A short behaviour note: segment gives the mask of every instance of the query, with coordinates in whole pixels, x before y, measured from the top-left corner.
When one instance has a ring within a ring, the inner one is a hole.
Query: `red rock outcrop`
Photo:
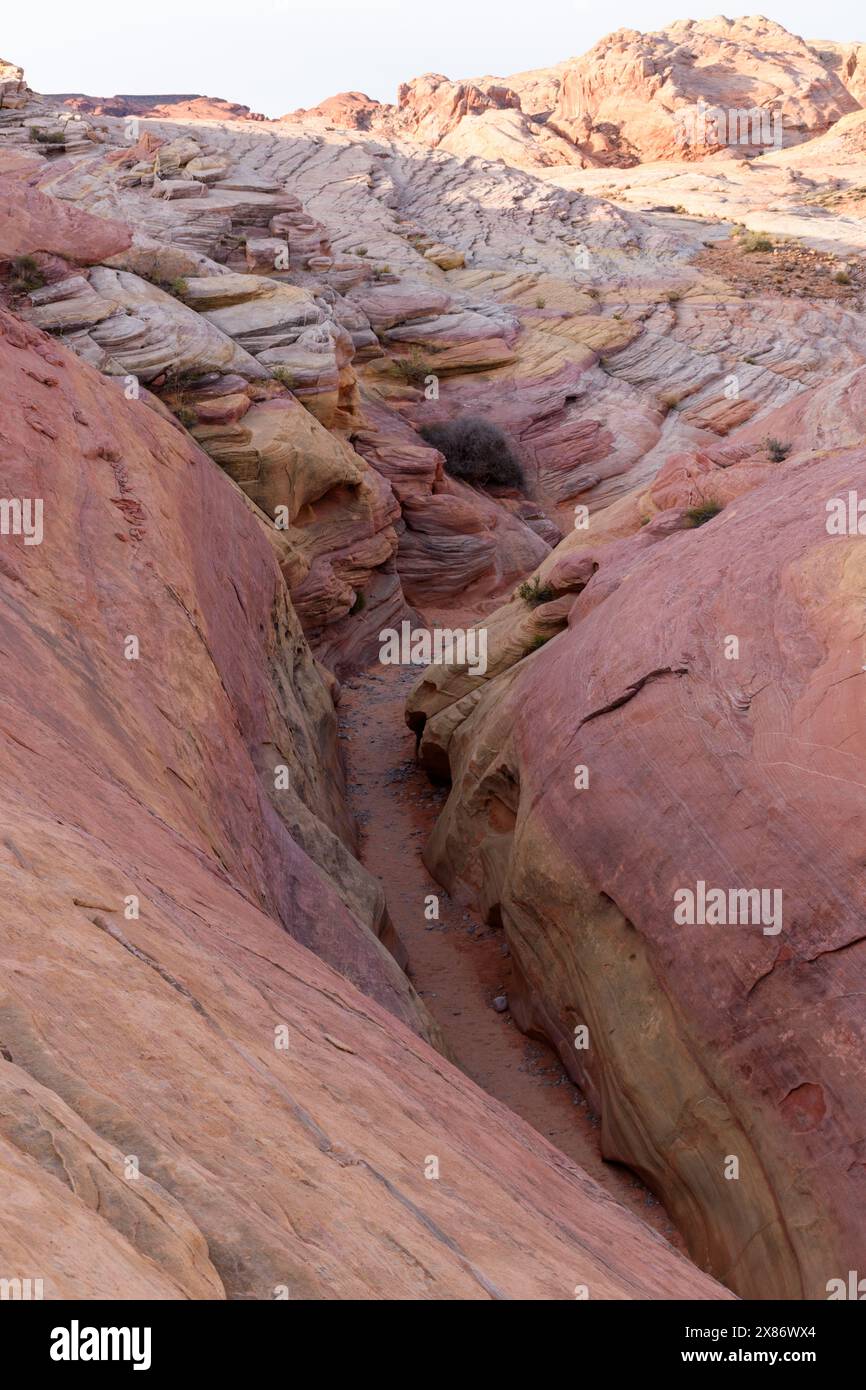
[[[732,19],[682,20],[651,34],[623,28],[605,36],[582,57],[504,78],[490,77],[460,81],[429,73],[400,86],[396,108],[378,104],[358,93],[344,93],[292,118],[326,119],[338,127],[408,133],[428,146],[446,148],[464,157],[499,158],[518,168],[543,168],[557,165],[629,167],[642,162],[666,159],[700,160],[725,148],[738,155],[763,153],[776,142],[778,118],[778,142],[786,147],[821,134],[844,115],[858,109],[864,101],[864,45],[807,42],[760,15]],[[763,113],[769,131],[756,131],[747,114]],[[700,116],[705,111],[724,113],[710,130]]]
[[[820,133],[859,104],[839,78],[825,67],[809,45],[773,21],[761,17],[719,18],[681,21],[651,35],[623,29],[606,37],[564,73],[550,124],[607,163],[626,163],[674,157],[700,158],[713,151],[714,140],[684,140],[686,133],[679,120],[700,102],[727,113],[760,109],[777,114],[782,123],[781,141],[788,145]],[[720,144],[754,153],[763,152],[760,143],[741,142],[739,126],[735,140],[729,139],[727,130],[720,132]]]
[[[0,59],[0,109],[10,110],[25,106],[29,96],[29,89],[24,79],[23,69]]]
[[[102,261],[125,250],[132,243],[132,233],[126,225],[98,217],[49,197],[19,181],[0,177],[0,260],[11,260],[18,256],[42,253],[59,256],[72,263],[88,265]]]
[[[866,43],[837,43],[821,40],[812,40],[808,43],[819,59],[843,84],[861,106],[866,105]]]
[[[260,113],[252,112],[248,106],[198,94],[144,95],[116,95],[112,97],[94,97],[79,93],[51,93],[47,99],[61,104],[71,110],[97,116],[127,117],[134,116],[144,119],[191,120],[247,120],[262,121],[266,118]]]
[[[440,74],[426,74],[401,85],[398,90],[397,113],[399,118],[412,133],[424,142],[435,146],[467,116],[476,116],[489,109],[520,109],[519,97],[505,86],[493,86],[483,89],[470,83],[452,81]]]
[[[284,117],[283,120],[321,120],[336,126],[360,130],[368,130],[393,109],[359,92],[343,92],[326,99],[314,107],[304,109],[300,108]]]

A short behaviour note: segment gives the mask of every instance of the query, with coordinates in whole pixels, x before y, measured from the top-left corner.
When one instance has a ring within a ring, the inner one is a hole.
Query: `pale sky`
[[[552,64],[581,53],[614,28],[659,29],[675,19],[754,12],[744,9],[720,10],[719,1],[610,0],[606,5],[587,0],[278,0],[125,0],[46,0],[30,5],[18,2],[4,6],[0,58],[23,65],[29,83],[37,92],[78,91],[92,95],[198,93],[244,103],[268,116],[278,116],[344,90],[359,90],[381,100],[394,101],[399,82],[428,71],[453,77],[501,75]],[[807,39],[866,40],[866,18],[854,0],[786,0],[757,10]]]

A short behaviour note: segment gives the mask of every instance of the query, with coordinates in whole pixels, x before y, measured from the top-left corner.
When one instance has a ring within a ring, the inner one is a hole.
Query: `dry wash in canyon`
[[[815,1299],[866,1262],[864,771],[866,400],[866,46],[802,39],[755,17],[613,33],[582,57],[515,76],[417,77],[387,106],[352,91],[273,121],[208,97],[36,95],[17,66],[0,63],[0,648],[0,892],[0,1275],[45,1274],[46,1297],[402,1299]],[[383,634],[447,629],[484,638],[430,666],[382,660]]]

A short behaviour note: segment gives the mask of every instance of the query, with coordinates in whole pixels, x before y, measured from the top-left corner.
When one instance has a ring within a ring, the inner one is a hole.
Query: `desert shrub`
[[[166,278],[160,275],[154,267],[150,271],[142,270],[138,271],[139,276],[164,292],[182,300],[188,291],[187,280],[181,276],[170,278]]]
[[[741,248],[745,253],[768,252],[773,250],[773,243],[766,235],[758,233],[751,232],[742,238]]]
[[[65,134],[60,131],[53,131],[31,126],[29,138],[31,142],[43,144],[58,145],[65,144]]]
[[[425,383],[427,376],[435,374],[435,367],[431,360],[427,358],[420,347],[414,345],[406,357],[393,358],[394,368],[398,373],[408,384],[420,386]]]
[[[721,503],[713,499],[708,499],[687,510],[686,515],[692,527],[698,527],[708,522],[721,512],[723,508]]]
[[[422,437],[444,455],[447,471],[453,476],[470,483],[502,486],[521,487],[524,481],[522,468],[506,436],[501,429],[486,420],[474,417],[464,416],[449,422],[427,426],[421,430]]]
[[[29,255],[23,255],[11,260],[11,274],[8,283],[10,290],[16,294],[22,294],[29,293],[44,286],[45,278],[35,258]]]
[[[164,374],[163,388],[167,391],[178,393],[184,393],[194,388],[204,381],[208,374],[198,369],[192,368],[181,368],[169,367]]]
[[[208,375],[194,369],[179,369],[171,367],[167,370],[158,388],[162,398],[182,425],[189,431],[198,424],[198,417],[195,407],[194,392],[198,386],[206,381]]]
[[[673,304],[679,302],[682,298],[681,292],[673,290],[667,292],[665,296],[668,303]]]
[[[768,457],[774,462],[781,462],[785,460],[791,451],[792,447],[791,443],[785,443],[773,437],[768,437],[765,445]]]
[[[841,270],[833,276],[835,283],[843,285],[847,285],[851,284],[851,277],[846,271]]]
[[[524,581],[517,589],[518,596],[531,607],[535,607],[553,600],[556,596],[555,592],[550,586],[541,584],[540,577],[536,575],[532,581]]]
[[[535,300],[535,307],[539,309],[545,308],[546,304],[546,300],[544,296],[538,295]]]

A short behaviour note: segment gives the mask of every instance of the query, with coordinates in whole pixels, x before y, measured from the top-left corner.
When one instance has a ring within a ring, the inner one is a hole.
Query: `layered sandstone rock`
[[[97,116],[130,117],[177,120],[265,120],[261,113],[253,113],[248,106],[218,98],[192,94],[150,95],[118,95],[111,97],[94,97],[79,93],[54,93],[49,99],[75,111]]]
[[[866,43],[843,43],[821,40],[812,40],[808,42],[822,63],[834,73],[861,106],[866,105]]]
[[[776,144],[792,145],[825,132],[840,117],[861,107],[864,97],[864,45],[806,42],[774,21],[756,15],[734,19],[682,20],[651,34],[623,28],[604,37],[582,57],[512,76],[458,81],[430,73],[400,85],[396,107],[375,103],[357,93],[343,94],[293,118],[355,129],[409,134],[426,146],[443,148],[463,157],[498,159],[516,168],[628,166],[663,159],[701,160],[726,148],[739,155],[758,156]]]
[[[570,1072],[601,1108],[603,1152],[639,1171],[672,1210],[695,1258],[745,1297],[821,1298],[835,1273],[855,1265],[863,1242],[862,1021],[855,1004],[863,966],[862,887],[854,825],[862,810],[863,723],[859,710],[862,561],[859,538],[828,534],[826,502],[857,487],[863,451],[854,449],[748,471],[744,488],[709,525],[688,531],[684,495],[666,496],[659,522],[596,545],[590,532],[560,548],[543,568],[536,607],[519,598],[490,620],[488,676],[431,668],[409,705],[430,770],[455,782],[428,851],[428,864],[451,891],[461,883],[474,889],[490,922],[502,923],[524,983],[512,1006],[522,1027],[552,1039]],[[762,888],[782,894],[781,924],[677,925],[674,894],[700,882],[727,890]],[[575,1025],[589,1027],[589,1046],[574,1050]],[[737,1181],[725,1179],[731,1157],[738,1159]]]
[[[300,108],[283,118],[287,120],[322,121],[337,126],[362,130],[369,130],[388,109],[381,103],[360,92],[351,91],[337,94],[310,108]]]
[[[62,257],[68,261],[84,265],[99,262],[121,252],[131,244],[132,234],[127,227],[70,207],[24,185],[23,181],[0,178],[0,259],[11,260],[17,256],[41,253]],[[32,166],[25,164],[19,172],[27,173]]]
[[[608,37],[589,56],[510,80],[426,78],[406,85],[398,112],[353,93],[264,131],[177,103],[131,131],[123,111],[92,126],[19,88],[0,114],[2,293],[32,328],[7,326],[2,359],[18,434],[7,438],[13,465],[40,468],[47,513],[66,523],[9,567],[8,643],[38,687],[10,683],[8,1007],[0,1018],[7,1072],[0,1160],[18,1195],[10,1247],[19,1260],[31,1203],[70,1217],[50,1290],[102,1294],[119,1276],[147,1296],[482,1296],[638,1296],[721,1292],[652,1243],[511,1117],[481,1097],[409,1033],[434,1035],[405,977],[381,888],[353,858],[328,690],[377,655],[381,629],[491,603],[488,671],[432,669],[410,704],[425,765],[454,788],[428,858],[443,883],[476,892],[492,925],[504,924],[523,983],[511,1002],[519,1025],[550,1038],[601,1116],[604,1153],[635,1168],[664,1198],[697,1259],[742,1293],[814,1298],[859,1258],[857,923],[857,539],[827,538],[820,492],[855,486],[864,406],[863,147],[857,52],[802,42],[765,20],[720,20]],[[480,491],[450,478],[420,429],[475,414],[505,430],[533,497]],[[747,160],[670,143],[699,101],[786,111],[784,148]],[[784,931],[672,925],[673,889],[724,879],[784,891]],[[458,1178],[447,1190],[423,1178],[424,1160],[444,1148]],[[751,256],[730,221],[772,234],[775,245]],[[38,324],[116,382],[105,383],[36,333]],[[76,1197],[65,1197],[44,1133],[50,1132]],[[118,1174],[127,1155],[144,1155],[142,1187]],[[23,921],[46,925],[38,968]],[[418,1233],[395,1251],[392,1231],[408,1214]],[[129,662],[116,645],[137,634],[142,654]],[[91,1019],[112,1019],[104,1048]],[[739,634],[737,662],[720,645]]]
[[[465,603],[499,591],[542,562],[550,546],[519,517],[497,499],[446,475],[443,456],[380,404],[365,403],[363,427],[352,437],[357,451],[386,482],[400,506],[403,527],[395,560],[403,591],[410,602],[421,605],[452,600]]]
[[[24,77],[23,69],[0,59],[0,109],[10,110],[17,109],[26,105],[29,93]]]
[[[515,510],[464,488],[459,504],[441,500],[426,519],[400,511],[385,468],[378,481],[355,455],[354,475],[322,486],[307,479],[304,517],[299,519],[291,497],[292,479],[311,457],[351,457],[340,434],[369,435],[372,420],[361,410],[357,379],[367,363],[380,400],[389,392],[400,409],[393,368],[426,353],[437,376],[451,380],[469,373],[482,378],[515,361],[521,319],[507,304],[485,293],[449,293],[441,268],[462,265],[464,254],[420,233],[412,237],[413,269],[438,276],[438,288],[413,276],[386,276],[377,266],[330,257],[328,267],[305,268],[311,248],[330,247],[323,228],[278,177],[252,176],[230,159],[230,173],[211,186],[207,197],[225,208],[248,253],[243,271],[210,259],[223,253],[219,225],[188,213],[183,199],[156,224],[148,216],[131,247],[85,277],[68,275],[29,296],[32,321],[56,333],[101,370],[156,383],[168,405],[272,521],[283,507],[285,535],[273,541],[306,630],[322,655],[341,672],[374,654],[378,632],[409,615],[404,598],[418,604],[467,591],[494,592],[540,562],[546,546]],[[201,142],[175,130],[170,142],[148,130],[128,152],[113,149],[89,165],[86,183],[71,169],[47,182],[54,193],[95,201],[95,189],[130,216],[137,216],[148,186],[129,181],[129,170],[145,166],[185,176],[203,149]],[[415,447],[399,416],[383,411],[373,431],[380,436],[369,460],[374,471],[381,449]],[[290,391],[336,438],[303,422],[279,383]],[[461,490],[443,479],[438,462],[439,490]],[[174,176],[158,185],[170,189],[185,181]],[[260,237],[268,229],[279,230],[283,240]]]
[[[653,35],[622,29],[604,39],[564,73],[550,124],[613,163],[666,158],[678,153],[689,159],[710,154],[715,144],[740,144],[739,126],[735,143],[728,139],[727,124],[718,141],[689,141],[679,119],[700,103],[726,113],[759,109],[777,113],[783,124],[783,138],[786,145],[820,133],[859,104],[837,76],[828,72],[810,46],[773,21],[754,16],[731,20],[721,17],[703,21],[683,20]],[[762,152],[758,141],[746,147],[752,153]]]
[[[276,562],[260,526],[228,479],[184,435],[48,339],[0,313],[0,383],[10,408],[2,444],[5,489],[44,505],[39,543],[5,533],[2,544],[3,691],[3,820],[0,1024],[0,1158],[5,1192],[0,1257],[6,1279],[41,1277],[45,1298],[572,1298],[578,1285],[592,1298],[726,1296],[505,1109],[488,1099],[413,1033],[431,1032],[424,1010],[375,933],[384,916],[381,895],[349,853],[331,703],[294,617]],[[440,1164],[440,1182],[424,1176],[432,1153]]]

